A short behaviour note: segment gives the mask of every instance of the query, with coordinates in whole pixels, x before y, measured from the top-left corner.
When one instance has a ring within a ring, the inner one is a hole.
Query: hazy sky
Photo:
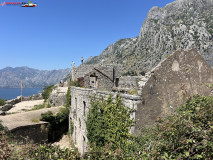
[[[122,38],[130,38],[138,36],[142,24],[145,19],[148,12],[153,6],[157,6],[162,7],[175,0],[57,0],[41,0],[33,1],[31,2],[35,2],[39,5],[34,8],[27,8],[16,6],[0,5],[0,69],[9,66],[13,67],[22,66],[26,66],[38,69],[61,69],[71,67],[71,62],[73,61],[79,66],[81,55],[85,58],[98,55],[109,45]],[[0,0],[1,4],[4,2],[27,2],[29,1],[11,0]]]

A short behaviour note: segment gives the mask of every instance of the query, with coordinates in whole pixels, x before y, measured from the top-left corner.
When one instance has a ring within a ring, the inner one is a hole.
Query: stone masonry
[[[138,83],[141,85],[141,93],[142,103],[138,105],[136,116],[136,134],[140,133],[141,127],[145,126],[149,126],[153,124],[158,117],[166,116],[174,111],[178,107],[182,105],[186,100],[186,98],[198,94],[206,96],[210,95],[213,90],[213,69],[211,68],[197,51],[193,49],[188,51],[179,50],[174,53],[169,57],[163,61],[155,68],[151,71],[149,79],[144,78],[144,81]]]
[[[74,131],[72,137],[74,142],[80,153],[84,154],[87,150],[87,141],[88,143],[87,136],[86,125],[85,123],[89,109],[90,105],[90,101],[92,96],[97,96],[95,97],[103,96],[106,98],[111,94],[115,99],[117,95],[117,93],[110,92],[97,90],[85,88],[75,87],[71,87],[71,103],[70,118],[74,124]],[[121,94],[120,96],[124,105],[131,109],[137,109],[137,105],[141,102],[141,98],[142,97],[133,95]],[[135,134],[135,128],[136,127],[132,126],[131,131],[131,133]],[[131,117],[135,119],[135,112],[131,112]]]
[[[198,94],[207,96],[213,94],[213,70],[196,50],[193,49],[188,51],[180,50],[177,51],[161,62],[150,72],[146,73],[145,76],[133,77],[123,77],[120,75],[114,73],[119,73],[119,68],[112,67],[101,69],[97,67],[90,68],[88,72],[83,75],[82,80],[84,83],[84,88],[76,87],[71,87],[71,104],[70,119],[74,124],[74,131],[72,135],[75,144],[81,154],[84,154],[87,150],[87,136],[86,125],[85,123],[90,105],[90,100],[91,96],[98,96],[102,95],[106,98],[111,94],[115,98],[117,94],[128,89],[134,89],[138,90],[137,95],[121,94],[120,95],[124,104],[129,108],[133,108],[136,110],[131,115],[135,120],[135,126],[132,127],[130,132],[136,135],[140,133],[142,127],[152,125],[158,117],[165,116],[175,111],[177,107],[182,105],[188,97]],[[113,79],[113,81],[109,82],[107,81]],[[80,72],[80,76],[82,76],[82,72]],[[98,78],[99,76],[99,82],[97,83]],[[94,83],[90,82],[94,81]]]

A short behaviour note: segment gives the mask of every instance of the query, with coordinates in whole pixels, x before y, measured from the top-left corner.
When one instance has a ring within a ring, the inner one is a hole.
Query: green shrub
[[[29,157],[35,160],[64,160],[62,159],[70,160],[79,159],[80,156],[76,149],[75,150],[65,149],[60,149],[60,147],[58,146],[54,146],[50,144],[45,144],[47,145],[40,145],[34,149],[30,150]]]
[[[7,143],[8,141],[8,137],[5,131],[4,132],[4,128],[2,128],[3,126],[2,127],[0,123],[0,159],[5,160],[10,158],[11,154],[11,150],[9,144]]]
[[[45,104],[40,104],[42,105],[36,105],[31,109],[33,110],[37,110],[45,108]]]
[[[41,116],[40,120],[43,121],[49,122],[51,124],[52,122],[52,125],[55,121],[55,117],[52,112],[53,111],[48,111],[46,112],[41,114]]]
[[[80,83],[77,81],[72,81],[72,79],[70,82],[70,86],[80,87]]]
[[[41,116],[40,120],[43,121],[49,122],[51,126],[54,126],[61,123],[65,120],[68,119],[69,115],[69,110],[66,108],[60,108],[58,113],[56,115],[52,115],[54,114],[50,111],[46,111],[48,112],[41,114]]]
[[[162,119],[159,118],[156,126],[151,129],[147,132],[142,131],[142,135],[136,138],[136,143],[137,152],[135,155],[142,153],[139,158],[156,159],[212,159],[213,155],[213,97],[204,97],[197,95],[192,98],[189,98],[185,104],[178,109],[176,113],[166,118]]]
[[[6,101],[4,99],[0,99],[0,106],[1,106],[5,105]]]
[[[126,151],[126,150],[131,143],[131,141],[130,141],[133,137],[129,132],[130,128],[133,124],[133,120],[130,117],[130,113],[127,108],[122,104],[121,99],[120,97],[116,98],[116,102],[113,102],[112,96],[109,96],[107,100],[106,100],[102,97],[99,99],[92,99],[91,102],[91,107],[89,110],[89,112],[86,123],[87,133],[87,137],[89,141],[89,145],[91,150],[97,150],[99,151],[104,149],[104,147],[108,146],[110,151],[114,151],[121,148],[122,150]]]
[[[2,125],[2,121],[0,119],[0,131],[3,131],[4,130],[4,126]]]
[[[37,119],[32,119],[31,121],[35,123],[37,123],[41,120]]]
[[[74,123],[70,120],[69,124],[70,122],[70,130],[69,131],[71,136],[73,134],[74,130]]]
[[[48,99],[52,91],[55,87],[54,85],[49,85],[51,86],[47,86],[43,88],[42,96],[45,101]]]
[[[136,89],[132,90],[128,90],[127,92],[129,93],[127,94],[136,95],[138,94],[138,90]]]
[[[71,99],[70,90],[70,86],[69,86],[67,91],[66,100],[66,107],[69,108],[71,107]]]

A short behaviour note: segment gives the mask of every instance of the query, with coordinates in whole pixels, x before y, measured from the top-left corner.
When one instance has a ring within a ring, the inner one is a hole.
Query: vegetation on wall
[[[50,111],[48,111],[44,113],[41,114],[41,119],[39,120],[49,122],[52,127],[57,125],[61,123],[69,117],[69,110],[68,110],[65,108],[60,108],[59,112],[55,115]]]
[[[0,159],[5,160],[18,160],[16,159],[22,160],[26,160],[24,159],[31,160],[60,160],[65,159],[67,160],[80,159],[80,156],[76,149],[71,150],[69,149],[61,149],[59,148],[61,147],[50,144],[42,144],[42,145],[30,143],[27,139],[26,142],[17,142],[10,138],[7,133],[3,130],[0,130]]]
[[[141,136],[137,137],[138,143],[137,147],[142,154],[143,158],[158,159],[212,159],[213,155],[213,97],[204,97],[197,95],[192,98],[189,98],[183,106],[178,109],[176,113],[164,119],[158,119],[158,122],[156,126],[146,133],[142,132]]]
[[[109,151],[113,151],[121,149],[126,151],[131,144],[133,142],[129,141],[134,137],[129,133],[130,128],[133,124],[134,122],[130,117],[130,112],[127,107],[126,107],[122,104],[121,99],[120,97],[117,97],[116,102],[113,102],[112,96],[109,96],[107,100],[106,100],[102,97],[99,98],[101,99],[92,99],[91,102],[91,107],[89,110],[89,112],[86,123],[87,133],[87,137],[89,141],[90,150],[96,150],[101,151],[104,147],[108,146],[109,147]]]
[[[75,80],[74,82],[71,78],[70,82],[70,86],[80,87],[80,83],[77,81]]]
[[[71,106],[71,97],[70,90],[70,86],[69,86],[67,91],[66,100],[66,108],[70,108]]]
[[[113,104],[109,103],[112,100],[93,102],[88,119],[87,125],[89,143],[93,148],[93,152],[87,153],[86,158],[91,157],[95,159],[160,159],[173,160],[190,159],[212,159],[213,155],[213,97],[205,97],[197,95],[195,97],[189,98],[183,106],[179,107],[175,113],[165,118],[159,118],[156,125],[149,129],[143,128],[141,133],[138,137],[127,136],[125,139],[125,134],[117,139],[115,136],[119,137],[121,131],[113,128],[119,128],[119,124],[115,124],[118,120],[113,115],[113,109],[109,109],[111,112],[106,112],[103,108],[108,110],[108,107],[100,107]],[[123,148],[120,142],[122,142],[122,144],[129,143],[128,147]],[[104,112],[108,113],[110,116],[104,116]],[[103,124],[105,120],[108,125]],[[102,146],[102,149],[98,148],[97,146]],[[94,148],[93,145],[95,142],[96,146]],[[93,127],[92,125],[92,121],[89,121],[93,119]],[[106,117],[104,119],[99,117]],[[94,115],[90,114],[94,112]],[[115,148],[119,147],[119,149]]]

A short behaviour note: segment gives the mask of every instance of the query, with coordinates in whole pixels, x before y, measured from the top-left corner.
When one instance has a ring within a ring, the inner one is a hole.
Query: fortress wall
[[[26,137],[28,137],[30,141],[33,141],[33,143],[43,143],[48,142],[48,124],[50,123],[46,122],[41,122],[33,125],[29,125],[21,126],[11,130],[10,131],[16,139],[22,141],[26,141]]]
[[[88,140],[86,136],[87,135],[86,126],[86,121],[90,106],[90,97],[93,96],[100,97],[98,96],[103,96],[106,98],[111,94],[115,100],[117,95],[116,93],[103,91],[91,89],[75,87],[71,87],[71,107],[69,119],[70,118],[74,124],[74,131],[72,135],[73,140],[76,145],[76,146],[81,154],[85,153],[87,151],[87,147],[86,147]],[[124,104],[126,106],[129,108],[133,109],[133,108],[137,110],[137,105],[141,102],[141,98],[138,96],[123,94],[120,95]],[[130,132],[134,134],[135,132],[135,128],[133,125]],[[132,112],[131,117],[135,119],[135,112]]]

